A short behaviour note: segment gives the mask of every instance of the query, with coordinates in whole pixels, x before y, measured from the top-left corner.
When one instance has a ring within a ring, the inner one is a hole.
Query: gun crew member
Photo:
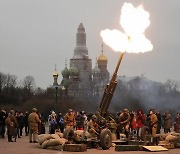
[[[76,124],[75,116],[72,109],[69,109],[67,114],[64,116],[64,120],[66,129],[73,129]]]
[[[97,122],[97,119],[96,114],[95,116],[94,114],[88,123],[88,132],[94,137],[98,135],[99,135],[100,132],[100,128]]]
[[[123,111],[119,116],[119,118],[120,130],[124,129],[125,130],[125,134],[128,139],[129,129],[130,115],[128,109],[124,109]]]

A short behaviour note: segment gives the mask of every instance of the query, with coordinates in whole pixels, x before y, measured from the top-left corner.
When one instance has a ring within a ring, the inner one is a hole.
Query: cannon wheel
[[[74,137],[74,133],[73,129],[69,128],[70,129],[65,129],[63,133],[63,137],[68,140],[73,138]]]
[[[103,129],[100,134],[100,145],[104,151],[105,150],[106,150],[110,148],[112,144],[112,135],[110,130],[106,128],[107,129]]]

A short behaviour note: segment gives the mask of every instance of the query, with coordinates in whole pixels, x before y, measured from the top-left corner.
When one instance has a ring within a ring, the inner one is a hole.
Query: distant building
[[[70,60],[70,67],[68,70],[67,66],[67,62],[64,69],[62,72],[63,80],[62,78],[61,86],[65,86],[67,93],[67,95],[75,97],[83,97],[95,95],[100,95],[103,93],[105,85],[108,83],[109,79],[109,73],[107,69],[107,64],[108,60],[106,56],[104,55],[103,50],[103,45],[102,48],[102,52],[98,58],[96,64],[95,68],[92,69],[92,61],[89,57],[88,53],[88,49],[86,46],[86,34],[85,29],[82,23],[81,22],[77,30],[76,39],[76,46],[74,49],[74,54],[72,58]]]
[[[119,80],[122,82],[123,86],[124,86],[129,90],[148,90],[155,87],[155,85],[158,86],[162,85],[161,84],[161,83],[150,80],[142,75],[140,76],[129,77],[125,76],[119,76],[118,79]]]

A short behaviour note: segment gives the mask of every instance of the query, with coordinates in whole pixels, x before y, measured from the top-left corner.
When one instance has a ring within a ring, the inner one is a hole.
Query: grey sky
[[[34,76],[37,86],[44,88],[52,84],[53,80],[52,74],[53,74],[55,63],[57,64],[57,68],[59,75],[65,66],[65,58],[67,58],[69,63],[69,59],[72,58],[75,45],[77,28],[81,22],[82,22],[86,30],[87,38],[87,47],[89,52],[89,56],[93,61],[93,68],[95,63],[95,58],[100,55],[102,41],[100,37],[100,31],[106,29],[122,29],[119,24],[120,11],[124,2],[131,2],[136,6],[142,4],[146,10],[150,13],[151,24],[146,31],[147,38],[150,39],[154,47],[153,51],[145,54],[125,54],[119,71],[119,75],[135,76],[143,74],[148,78],[157,81],[165,82],[169,78],[180,82],[180,72],[178,68],[180,67],[180,45],[179,41],[180,33],[179,29],[180,25],[180,21],[179,17],[180,11],[180,0],[169,1],[171,0],[134,0],[129,1],[121,0],[0,0],[0,72],[17,75],[19,80],[28,75]],[[119,54],[114,52],[108,47],[104,46],[105,55],[108,56],[108,68],[111,74],[113,73]],[[59,81],[63,78],[60,74]]]

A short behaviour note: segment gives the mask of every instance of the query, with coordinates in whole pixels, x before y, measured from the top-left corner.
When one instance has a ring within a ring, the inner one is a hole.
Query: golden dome
[[[98,61],[107,61],[108,60],[106,56],[102,53],[101,54],[98,58]]]
[[[58,72],[55,70],[53,74],[53,76],[59,76]]]

